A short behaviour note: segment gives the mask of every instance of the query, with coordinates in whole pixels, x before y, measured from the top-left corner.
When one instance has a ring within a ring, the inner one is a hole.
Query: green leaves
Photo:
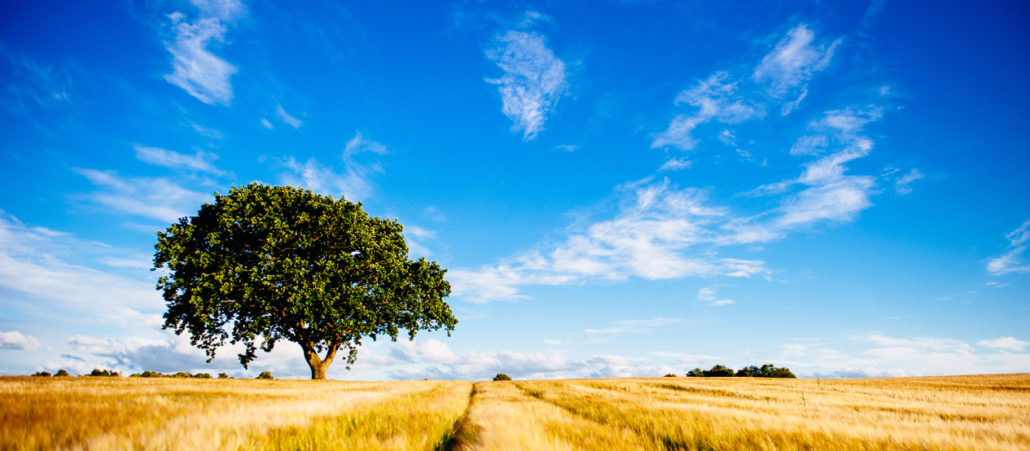
[[[167,304],[164,327],[191,334],[191,342],[213,358],[217,348],[227,343],[243,343],[246,351],[238,356],[244,367],[255,358],[257,343],[267,352],[281,339],[297,342],[307,351],[335,355],[335,350],[346,346],[352,363],[361,337],[387,334],[395,341],[400,329],[406,329],[412,339],[418,330],[453,329],[457,322],[444,298],[450,294],[450,285],[444,278],[445,271],[435,262],[409,260],[401,226],[397,221],[369,217],[358,204],[292,187],[253,184],[234,188],[225,196],[216,193],[214,204],[204,204],[196,216],[182,219],[158,234],[154,263],[155,269],[167,268],[169,273],[156,283]]]

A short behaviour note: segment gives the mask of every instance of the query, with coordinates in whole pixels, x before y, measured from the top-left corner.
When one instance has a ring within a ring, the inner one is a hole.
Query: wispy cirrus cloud
[[[238,19],[247,13],[247,8],[240,0],[190,0],[190,3],[196,7],[202,16],[216,18],[223,21],[230,22]]]
[[[666,130],[656,136],[651,145],[652,148],[674,147],[683,150],[691,150],[698,144],[690,133],[700,125],[710,121],[732,124],[763,115],[762,107],[748,103],[737,95],[737,83],[729,81],[730,75],[725,72],[716,72],[690,89],[682,91],[676,98],[675,104],[689,104],[697,109],[693,114],[680,114],[673,119]]]
[[[75,172],[87,178],[99,189],[86,195],[87,199],[100,206],[122,213],[160,221],[165,224],[196,212],[200,205],[212,199],[212,195],[191,190],[168,178],[162,177],[126,177],[118,175],[116,171],[105,171],[77,168]]]
[[[503,104],[502,111],[513,122],[512,131],[522,131],[524,140],[532,140],[543,128],[548,115],[552,113],[558,102],[567,89],[565,63],[557,57],[546,44],[545,36],[537,32],[513,29],[497,35],[485,52],[486,57],[495,63],[504,73],[499,77],[485,79],[489,83],[497,85]]]
[[[682,150],[693,150],[699,143],[693,132],[703,125],[710,122],[726,124],[735,124],[764,117],[766,109],[778,105],[784,117],[795,110],[808,93],[807,85],[814,75],[826,68],[842,39],[837,39],[830,44],[814,45],[814,33],[804,24],[793,27],[756,66],[750,76],[734,71],[718,71],[678,94],[674,104],[694,107],[690,113],[675,115],[665,130],[655,136],[651,148],[674,148]],[[792,152],[807,153],[821,145],[816,139],[799,143]],[[724,129],[719,136],[720,140],[729,145],[728,138],[734,142],[732,130]],[[794,95],[798,96],[792,100],[787,99]]]
[[[895,180],[894,185],[895,192],[899,195],[903,196],[911,193],[912,189],[910,185],[914,182],[925,178],[925,175],[918,168],[912,168],[909,172]]]
[[[1027,246],[1030,245],[1030,220],[1027,220],[1020,226],[1005,235],[1005,238],[1009,241],[1009,245],[1005,252],[998,256],[989,259],[986,266],[987,271],[995,276],[999,276],[1011,273],[1030,273],[1030,264],[1024,256]]]
[[[221,174],[223,173],[214,166],[213,161],[218,158],[216,154],[201,151],[197,151],[194,155],[189,155],[161,148],[135,145],[136,158],[141,161],[155,165],[175,169],[184,169],[215,174]]]
[[[280,183],[301,187],[332,196],[341,196],[354,201],[364,199],[372,193],[373,185],[371,178],[374,174],[383,172],[382,166],[377,162],[366,157],[386,154],[386,146],[366,138],[358,131],[354,135],[347,143],[341,157],[344,167],[341,171],[333,166],[326,166],[311,158],[302,163],[291,156],[281,163],[288,170],[280,174]]]
[[[678,158],[670,158],[658,168],[659,171],[677,171],[683,169],[689,168],[693,163],[689,160]]]
[[[842,38],[836,39],[830,43],[814,44],[815,35],[805,23],[788,30],[787,36],[778,42],[773,50],[763,58],[752,74],[752,80],[764,85],[767,93],[775,98],[796,97],[795,99],[786,103],[781,109],[781,115],[789,115],[807,95],[808,91],[807,85],[815,73],[822,71],[829,65],[836,48],[842,43]]]
[[[874,141],[862,133],[864,126],[881,118],[882,114],[878,107],[872,106],[860,109],[850,108],[824,112],[821,118],[809,124],[809,130],[815,132],[797,141],[810,149],[804,152],[796,152],[797,144],[791,149],[791,153],[803,155],[819,154],[832,149],[837,151],[804,164],[804,169],[798,178],[761,186],[754,192],[770,194],[788,193],[781,201],[773,227],[780,228],[789,228],[821,221],[850,221],[856,214],[872,205],[870,197],[875,184],[875,177],[847,174],[847,163],[867,156],[872,150]],[[800,191],[793,193],[788,192],[795,186],[803,187]],[[812,143],[818,143],[818,151],[812,150]]]
[[[191,2],[199,10],[199,15],[194,21],[187,20],[186,15],[180,12],[175,12],[168,15],[175,38],[165,43],[165,47],[172,55],[173,72],[164,76],[166,81],[181,88],[195,98],[206,104],[219,104],[228,105],[234,96],[230,78],[238,71],[235,66],[213,53],[212,49],[224,43],[228,25],[245,13],[246,9],[242,3],[236,0],[195,0]]]
[[[296,129],[302,126],[303,122],[302,120],[295,117],[286,112],[286,111],[281,104],[277,104],[276,109],[276,114],[281,120],[292,128]]]
[[[720,299],[717,295],[717,289],[714,287],[705,287],[698,290],[697,300],[707,303],[712,306],[722,306],[734,304],[734,300],[726,298]]]

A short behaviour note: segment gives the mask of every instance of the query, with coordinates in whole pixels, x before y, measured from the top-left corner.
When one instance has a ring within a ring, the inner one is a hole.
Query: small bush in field
[[[274,379],[270,371],[263,371],[255,378],[258,379],[265,379],[270,380]]]
[[[212,377],[211,374],[207,373],[197,373],[191,376],[194,378],[209,379]]]
[[[55,375],[55,377],[65,377],[69,376],[69,374],[66,370],[62,369],[59,369]]]
[[[665,374],[664,377],[676,377],[678,376],[674,373],[667,373],[669,374]]]
[[[51,373],[50,373],[46,371],[39,371],[35,373],[31,376],[38,377],[51,377]]]
[[[229,378],[228,374],[226,373],[222,372],[218,374],[218,378],[221,379],[225,379]]]
[[[94,377],[98,376],[107,377],[116,377],[120,376],[120,373],[112,370],[93,369],[88,375]]]
[[[504,373],[499,373],[492,379],[495,381],[510,381],[511,377]]]

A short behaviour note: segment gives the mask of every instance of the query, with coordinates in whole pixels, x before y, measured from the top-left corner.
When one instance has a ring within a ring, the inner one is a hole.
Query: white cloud
[[[264,127],[270,130],[274,129],[274,126],[265,118],[260,119],[260,124]]]
[[[813,135],[811,136],[803,136],[797,140],[794,146],[790,150],[790,155],[818,155],[824,152],[828,144],[827,137],[823,135]]]
[[[690,160],[675,158],[671,158],[668,160],[659,167],[658,171],[677,171],[683,169],[688,168],[693,164]]]
[[[188,125],[195,131],[199,134],[206,137],[211,139],[220,140],[224,137],[221,131],[214,129],[208,128],[194,122],[188,120]]]
[[[497,299],[520,299],[518,287],[525,285],[560,285],[580,283],[590,279],[621,280],[633,277],[651,280],[691,277],[748,277],[767,272],[762,261],[745,259],[718,257],[701,249],[703,245],[729,245],[734,241],[725,235],[738,233],[734,230],[722,231],[719,226],[733,219],[725,209],[707,206],[705,194],[695,189],[677,189],[667,180],[650,184],[647,180],[624,185],[618,189],[624,197],[614,217],[593,222],[569,234],[562,243],[549,248],[529,252],[511,261],[496,265],[486,265],[476,269],[456,269],[448,273],[456,294],[477,303]]]
[[[414,225],[409,225],[405,227],[405,233],[413,236],[419,238],[434,238],[437,232],[430,230]]]
[[[17,331],[12,331],[8,332],[0,331],[0,349],[19,350],[33,351],[39,348],[39,343],[36,338],[28,335],[25,335]]]
[[[78,240],[72,235],[41,228],[28,227],[12,217],[0,217],[0,288],[23,295],[35,302],[43,301],[43,306],[55,314],[77,312],[93,319],[109,318],[138,319],[138,311],[158,311],[164,304],[145,270],[135,270],[139,278],[129,278],[88,267],[84,263],[120,254],[124,252],[102,244]],[[12,294],[5,302],[13,303],[21,298]]]
[[[801,24],[788,31],[787,36],[778,42],[773,50],[763,58],[751,76],[754,81],[764,84],[769,95],[778,98],[797,95],[796,99],[786,104],[780,112],[785,116],[794,110],[807,94],[807,84],[814,74],[824,70],[829,64],[836,48],[843,40],[839,38],[827,45],[813,45],[814,34],[806,25]]]
[[[101,190],[88,194],[88,199],[99,205],[120,212],[157,220],[168,223],[196,212],[203,203],[212,200],[212,195],[189,190],[166,178],[159,177],[155,178],[138,177],[134,178],[122,177],[111,171],[102,171],[90,169],[75,169],[75,171],[89,180]]]
[[[427,340],[415,341],[401,340],[397,343],[409,353],[417,356],[425,360],[436,363],[455,363],[460,359],[452,352],[447,344],[441,341],[434,339],[425,339]]]
[[[217,157],[217,155],[205,152],[199,151],[194,155],[188,155],[160,148],[135,145],[136,158],[144,162],[168,168],[180,168],[217,174],[222,174],[213,164],[213,162]]]
[[[733,304],[736,302],[731,299],[719,299],[717,295],[717,290],[713,287],[705,287],[698,290],[697,299],[700,301],[705,302],[713,306],[723,306]]]
[[[674,147],[684,150],[693,149],[697,143],[690,133],[700,125],[713,120],[723,123],[734,124],[756,117],[761,117],[764,113],[761,108],[744,102],[736,95],[737,83],[727,82],[729,74],[725,72],[716,72],[692,88],[683,91],[677,96],[676,104],[686,103],[698,109],[693,115],[680,114],[673,119],[667,129],[655,137],[650,148]]]
[[[1010,232],[1006,236],[1012,246],[1020,246],[1030,242],[1030,220],[1026,220],[1021,226]]]
[[[1017,339],[1011,336],[989,340],[983,340],[976,342],[980,346],[1016,352],[1021,351],[1028,346],[1030,346],[1030,342]]]
[[[197,7],[202,16],[216,18],[222,21],[231,22],[245,15],[246,13],[246,7],[238,0],[190,0],[190,3]]]
[[[284,109],[281,104],[277,104],[276,109],[276,115],[285,123],[295,129],[299,128],[303,123],[303,121],[287,113]]]
[[[925,176],[922,172],[915,168],[914,168],[905,175],[895,180],[895,192],[900,195],[906,195],[912,192],[910,185],[913,182],[925,178]]]
[[[869,155],[875,143],[861,133],[865,125],[880,118],[879,108],[871,107],[862,110],[847,109],[826,111],[820,119],[810,124],[809,128],[822,134],[803,137],[792,149],[792,153],[806,155],[820,153],[831,144],[840,150],[805,164],[805,168],[799,178],[761,186],[754,192],[761,194],[783,194],[796,185],[806,186],[800,191],[783,197],[772,228],[785,229],[822,221],[851,221],[858,213],[872,205],[870,198],[875,185],[875,177],[846,174],[846,164]]]
[[[456,268],[448,271],[447,278],[452,286],[452,294],[457,297],[461,297],[473,302],[485,302],[495,300],[515,300],[526,298],[518,292],[518,286],[525,285],[557,285],[573,281],[572,277],[557,277],[553,278],[541,277],[520,265],[513,267],[506,265],[486,265],[473,269]]]
[[[513,121],[512,131],[523,131],[523,139],[531,140],[542,130],[547,117],[554,109],[567,88],[565,65],[546,45],[544,37],[538,33],[514,30],[510,30],[501,35],[496,36],[492,45],[485,53],[504,73],[501,77],[494,79],[486,79],[487,83],[496,84],[501,95],[503,104],[502,112]]]
[[[869,196],[869,192],[873,186],[874,182],[872,177],[857,176],[842,176],[840,180],[828,183],[819,184],[806,189],[784,201],[781,208],[782,214],[776,222],[777,227],[788,227],[811,223],[824,220],[835,221],[850,221],[861,211],[872,205]]]
[[[488,351],[489,352],[471,351],[466,352],[451,362],[433,366],[409,365],[394,370],[392,376],[398,379],[406,379],[426,377],[437,379],[457,379],[488,380],[498,373],[505,373],[516,379],[542,379],[653,376],[663,373],[668,368],[656,366],[646,358],[631,358],[615,355],[598,355],[582,360],[570,360],[560,352],[540,353],[526,353],[506,350]]]
[[[1030,369],[1030,354],[1015,353],[1016,349],[1005,346],[1026,346],[1022,344],[1010,342],[1007,338],[981,341],[980,346],[998,349],[1002,352],[980,351],[964,341],[946,337],[894,337],[876,333],[870,333],[845,340],[839,345],[848,345],[848,351],[825,344],[826,339],[788,344],[783,347],[783,359],[778,362],[787,365],[800,376],[839,377],[891,377],[1024,372]]]
[[[323,166],[312,157],[302,164],[292,157],[287,158],[282,164],[290,171],[280,174],[280,180],[283,184],[301,187],[337,197],[341,195],[352,201],[362,200],[371,194],[373,187],[371,180],[373,174],[383,172],[382,166],[373,161],[364,161],[363,155],[381,155],[386,153],[386,148],[382,144],[365,138],[359,131],[347,144],[342,154],[342,161],[345,167],[342,172],[330,166]]]
[[[1028,242],[1030,242],[1030,220],[1026,220],[1021,226],[1010,232],[1006,236],[1010,243],[1009,248],[1000,256],[989,259],[987,265],[987,270],[993,275],[998,276],[1010,273],[1030,273],[1030,262],[1025,261],[1023,255],[1026,251]]]
[[[174,13],[168,16],[172,22],[176,38],[171,42],[166,43],[166,47],[173,57],[173,72],[165,76],[166,81],[183,89],[192,96],[205,103],[210,104],[218,103],[228,105],[234,96],[229,78],[237,72],[237,68],[209,51],[209,46],[223,43],[226,27],[218,18],[210,17],[197,19],[193,22],[187,22],[181,13]]]
[[[82,335],[71,335],[66,341],[73,349],[72,353],[63,355],[67,361],[47,363],[47,368],[74,367],[81,372],[88,371],[90,366],[76,365],[71,361],[87,362],[94,367],[103,367],[127,372],[147,370],[171,373],[180,371],[199,372],[224,371],[244,376],[249,373],[257,373],[264,370],[272,371],[278,377],[302,377],[308,374],[308,366],[303,362],[300,347],[288,342],[281,342],[270,352],[259,353],[257,359],[250,363],[248,371],[244,372],[236,356],[243,351],[242,345],[227,345],[220,348],[215,359],[208,363],[208,357],[202,350],[191,345],[188,335],[181,336],[166,332],[163,338],[147,338],[132,336],[116,338],[104,338]]]
[[[416,256],[425,257],[429,257],[432,253],[424,243],[436,238],[436,232],[416,225],[409,224],[404,227],[404,236],[409,249],[409,253]]]

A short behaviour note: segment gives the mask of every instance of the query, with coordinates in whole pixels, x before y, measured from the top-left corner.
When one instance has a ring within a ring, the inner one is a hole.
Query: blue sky
[[[44,369],[180,370],[306,377],[299,347],[285,342],[244,371],[227,348],[210,365],[188,340],[160,329],[163,306],[150,268],[156,232],[230,187],[254,181],[299,186],[365,203],[366,212],[401,220],[413,256],[427,256],[447,268],[458,325],[453,334],[423,333],[413,342],[367,341],[351,371],[338,361],[328,375],[343,379],[446,378],[485,379],[500,371],[522,378],[653,376],[721,363],[734,367],[767,363],[790,367],[801,376],[840,377],[1030,372],[1030,150],[1023,135],[1030,124],[1030,36],[1027,6],[1018,2],[929,6],[896,2],[782,2],[712,5],[702,2],[317,2],[293,3],[195,0],[80,3],[36,1],[3,4],[0,35],[0,373],[23,374]]]

